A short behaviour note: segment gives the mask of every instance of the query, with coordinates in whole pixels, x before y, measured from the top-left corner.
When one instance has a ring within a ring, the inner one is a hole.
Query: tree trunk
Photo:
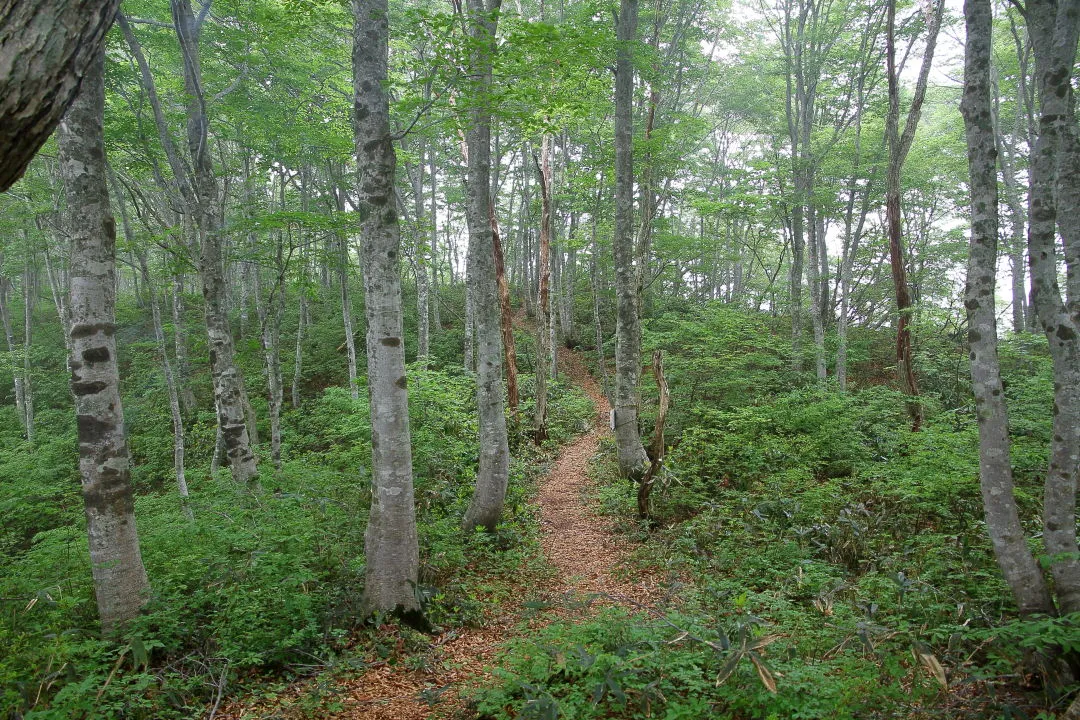
[[[641,481],[637,494],[637,502],[639,517],[645,520],[651,519],[650,502],[651,492],[657,475],[664,459],[666,449],[665,436],[665,426],[670,404],[670,390],[664,373],[661,350],[657,349],[653,354],[653,371],[659,393],[659,403],[657,417],[649,454],[649,467]]]
[[[69,290],[69,283],[68,272],[61,268],[54,269],[48,247],[43,254],[47,278],[59,321],[65,336],[65,348],[70,356],[71,350],[68,334],[70,322],[69,311],[67,305],[67,298]]]
[[[632,115],[634,66],[632,45],[637,39],[638,0],[621,0],[617,26],[618,47],[616,65],[615,100],[615,159],[616,187],[614,248],[617,302],[615,404],[615,431],[619,470],[623,476],[639,479],[645,470],[646,457],[638,425],[638,382],[641,368],[640,327],[640,289],[638,274],[634,266],[633,201],[633,174]]]
[[[552,351],[549,325],[551,309],[550,286],[550,260],[552,171],[550,160],[551,140],[550,135],[544,135],[541,147],[541,159],[537,162],[538,180],[540,184],[542,207],[539,241],[539,281],[536,316],[536,331],[537,345],[535,371],[536,397],[534,412],[534,442],[539,446],[547,437],[547,404],[548,358]]]
[[[427,253],[427,233],[425,219],[426,207],[424,201],[425,144],[420,141],[418,149],[418,161],[414,164],[407,164],[406,171],[413,192],[414,218],[415,224],[413,249],[408,253],[414,277],[417,296],[417,359],[428,357],[430,351],[430,299],[428,266],[430,262],[424,257]],[[426,95],[425,100],[430,100],[430,84],[425,91]],[[403,150],[406,143],[402,140]],[[430,220],[434,224],[434,215]]]
[[[995,91],[994,95],[993,114],[995,145],[1000,162],[1005,201],[1009,211],[1011,238],[1007,248],[1010,266],[1012,301],[1012,324],[1014,333],[1024,333],[1028,331],[1026,320],[1028,311],[1027,306],[1027,295],[1025,286],[1026,266],[1024,258],[1026,216],[1023,210],[1023,198],[1021,190],[1016,180],[1016,172],[1012,152],[1002,136],[999,120],[997,84],[992,82]],[[1013,129],[1013,137],[1018,138],[1022,131],[1024,114],[1021,110],[1022,105],[1018,104]],[[1018,103],[1022,103],[1024,98],[1020,97]]]
[[[12,369],[16,408],[19,422],[25,434],[26,428],[26,420],[24,386],[23,377],[16,365],[14,360],[16,354],[13,330],[7,298],[12,285],[10,281],[5,277],[0,276],[0,319],[2,323],[10,362]]]
[[[441,332],[442,324],[439,293],[439,271],[437,204],[436,148],[433,142],[429,148],[430,213],[431,217],[430,236],[430,266],[431,274],[430,289],[432,313],[433,330],[436,335]]]
[[[263,296],[264,291],[261,275],[261,268],[255,267],[254,272],[254,292],[256,304],[256,313],[260,328],[259,335],[267,381],[267,398],[271,432],[271,459],[276,471],[281,471],[281,430],[280,417],[283,398],[283,386],[279,347],[280,335],[280,316],[283,309],[281,301],[284,290],[283,285],[277,282],[272,286],[268,297]]]
[[[819,244],[824,244],[824,219],[818,216],[818,210],[814,204],[808,204],[809,248],[810,260],[807,264],[807,281],[811,291],[811,316],[815,354],[815,369],[818,382],[824,386],[827,376],[827,369],[825,353],[823,313],[827,298],[823,296],[819,261]]]
[[[922,425],[923,413],[913,361],[913,351],[910,325],[914,307],[908,280],[902,245],[901,210],[901,176],[903,165],[914,138],[921,111],[943,12],[943,0],[936,0],[927,23],[926,45],[915,90],[902,135],[899,130],[899,79],[896,65],[895,30],[896,0],[887,0],[886,57],[889,107],[886,119],[886,133],[889,157],[886,180],[886,221],[893,283],[897,309],[897,328],[896,351],[897,370],[903,391],[909,396],[908,409],[913,431],[918,431]]]
[[[520,401],[517,374],[516,345],[513,333],[511,300],[505,268],[505,262],[500,232],[494,205],[490,206],[493,248],[493,258],[499,297],[500,317],[500,327],[504,352],[505,368],[507,380],[507,397],[511,415],[517,417]]]
[[[491,161],[490,136],[491,113],[487,105],[492,83],[492,66],[496,49],[497,13],[501,0],[467,0],[468,30],[472,43],[469,60],[471,76],[475,79],[467,140],[468,152],[467,207],[466,217],[469,231],[468,278],[476,336],[477,354],[477,403],[479,416],[480,456],[474,493],[462,523],[467,533],[480,526],[493,531],[501,516],[508,480],[509,456],[507,429],[502,390],[502,350],[500,341],[499,310],[493,252],[490,181]]]
[[[23,173],[33,157],[49,137],[76,96],[82,78],[102,50],[105,34],[112,23],[119,0],[39,0],[35,2],[5,2],[2,12],[3,21],[0,25],[0,81],[0,192],[6,191]]]
[[[309,309],[306,288],[302,287],[299,294],[298,322],[296,336],[294,356],[294,367],[291,394],[292,405],[295,410],[300,407],[300,387],[302,380],[303,343],[304,333],[308,320]]]
[[[358,375],[355,342],[355,332],[352,317],[352,304],[349,286],[348,267],[350,263],[348,247],[344,239],[339,237],[338,250],[337,275],[339,286],[343,325],[345,336],[344,343],[347,355],[348,375],[350,394],[353,399],[358,399]]]
[[[600,298],[601,294],[601,282],[599,261],[600,251],[597,230],[602,196],[603,180],[602,174],[598,185],[596,201],[591,220],[591,240],[590,279],[593,297],[593,310],[594,340],[596,347],[597,363],[601,381],[601,388],[610,405],[612,395],[609,384],[606,361],[603,346],[603,335]]]
[[[354,125],[358,163],[362,180],[357,194],[361,220],[360,236],[367,330],[368,383],[372,433],[372,502],[365,538],[366,573],[363,607],[365,612],[394,611],[410,614],[419,612],[416,590],[419,556],[414,504],[407,384],[405,377],[400,269],[400,241],[395,184],[396,159],[391,138],[388,97],[386,93],[388,52],[388,6],[386,0],[354,0]]]
[[[210,156],[207,120],[198,49],[199,27],[192,13],[190,0],[170,0],[173,21],[182,54],[186,103],[188,149],[192,161],[194,201],[192,208],[200,242],[199,272],[202,283],[210,362],[219,427],[234,482],[253,490],[258,490],[258,470],[249,435],[243,380],[235,361],[235,352],[227,314],[227,289],[224,276],[217,187]]]
[[[151,279],[146,250],[138,252],[138,260],[144,286],[149,297],[155,340],[161,357],[174,433],[174,470],[183,511],[189,520],[194,518],[189,502],[189,490],[187,485],[185,467],[185,432],[176,380],[172,364],[169,358],[163,326],[159,299]],[[134,238],[130,234],[129,226],[120,192],[117,187],[118,205],[121,211],[125,235],[129,243],[134,243]]]
[[[464,323],[464,335],[463,350],[464,368],[466,372],[477,372],[477,361],[475,343],[476,333],[475,310],[476,300],[472,288],[467,285],[465,294]]]
[[[571,247],[567,252],[561,275],[561,288],[559,306],[560,331],[568,347],[575,347],[578,342],[578,332],[574,324],[574,309],[577,274],[577,248]],[[578,216],[576,212],[571,216],[570,229],[571,237],[575,234],[578,222]]]
[[[557,380],[557,356],[558,352],[557,331],[557,313],[554,300],[551,296],[551,289],[554,284],[557,293],[558,284],[559,262],[560,253],[556,247],[553,251],[549,246],[549,267],[546,271],[549,275],[549,298],[547,310],[548,324],[547,361],[549,376],[552,381]]]
[[[23,358],[23,389],[25,418],[24,427],[27,441],[33,443],[35,430],[34,425],[35,420],[31,354],[34,322],[33,316],[38,296],[37,279],[32,263],[28,258],[23,277],[24,327]]]
[[[996,152],[991,118],[990,81],[992,9],[990,0],[966,0],[964,7],[967,29],[964,96],[961,108],[965,120],[970,176],[972,225],[965,297],[969,327],[968,336],[971,349],[971,374],[977,409],[980,443],[980,483],[986,521],[997,561],[1021,613],[1053,613],[1053,604],[1041,571],[1028,547],[1016,504],[1009,453],[1008,417],[998,363],[995,300],[998,221],[998,202]]]
[[[183,319],[184,310],[183,305],[184,282],[182,275],[174,275],[171,299],[171,311],[173,319],[174,347],[176,359],[176,367],[177,381],[181,404],[185,414],[190,415],[196,410],[196,399],[193,391],[190,386],[190,363],[188,357],[186,335]]]
[[[174,468],[183,512],[189,520],[194,518],[189,502],[189,492],[186,479],[185,464],[185,432],[177,383],[172,363],[169,358],[163,324],[159,297],[152,281],[149,269],[148,252],[140,248],[134,250],[144,287],[148,296],[155,339],[161,358],[174,434]],[[124,196],[115,175],[110,168],[109,177],[115,193],[125,240],[130,248],[136,248],[136,240],[132,230]]]
[[[71,389],[75,399],[80,455],[79,462],[95,593],[103,632],[111,635],[136,616],[148,596],[149,586],[140,551],[134,514],[133,497],[116,358],[115,321],[115,222],[111,213],[105,170],[104,137],[104,50],[100,51],[88,68],[78,95],[59,127],[59,164],[65,187],[71,248],[70,343]]]
[[[1058,281],[1057,230],[1076,221],[1062,212],[1076,210],[1065,203],[1059,209],[1057,196],[1072,184],[1080,182],[1080,174],[1068,163],[1064,145],[1072,139],[1070,124],[1074,124],[1071,73],[1075,61],[1080,20],[1080,0],[1034,0],[1028,3],[1028,23],[1035,55],[1039,89],[1038,137],[1032,150],[1029,173],[1028,254],[1033,279],[1032,296],[1037,316],[1049,342],[1055,385],[1053,427],[1049,465],[1044,488],[1044,541],[1060,611],[1066,614],[1080,611],[1080,566],[1076,530],[1077,477],[1080,472],[1080,298],[1063,296]],[[1067,283],[1075,282],[1080,269],[1071,263],[1070,230],[1063,230],[1066,245]]]

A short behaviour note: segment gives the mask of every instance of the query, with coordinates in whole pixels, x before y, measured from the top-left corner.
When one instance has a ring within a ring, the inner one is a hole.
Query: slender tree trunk
[[[476,330],[475,313],[475,297],[473,292],[467,285],[465,295],[464,344],[463,348],[464,368],[467,372],[477,372],[477,363],[475,343]]]
[[[353,66],[356,91],[354,123],[358,163],[363,177],[358,194],[361,217],[361,246],[367,328],[368,382],[372,432],[372,502],[365,538],[366,575],[363,605],[365,612],[390,611],[419,614],[416,587],[419,559],[412,478],[411,442],[404,357],[400,265],[400,242],[395,185],[396,159],[391,138],[388,96],[385,90],[388,68],[388,6],[386,0],[354,0],[354,37]]]
[[[430,301],[428,261],[425,257],[427,253],[427,233],[425,219],[426,209],[424,199],[425,144],[421,141],[418,148],[418,160],[415,165],[407,165],[406,172],[412,187],[415,222],[414,246],[409,256],[416,286],[417,300],[417,358],[426,358],[430,352]],[[426,89],[426,99],[430,100],[430,85]],[[430,221],[434,223],[434,215]]]
[[[1037,316],[1049,342],[1054,378],[1054,414],[1049,466],[1044,487],[1044,519],[1043,538],[1060,611],[1066,614],[1080,611],[1080,553],[1077,546],[1076,523],[1077,478],[1080,473],[1080,298],[1063,296],[1058,281],[1057,234],[1060,229],[1065,240],[1068,290],[1076,281],[1080,268],[1069,261],[1079,257],[1069,243],[1076,233],[1064,226],[1077,222],[1074,216],[1065,216],[1063,212],[1077,209],[1068,204],[1068,185],[1080,182],[1080,174],[1069,164],[1065,144],[1075,139],[1070,124],[1075,124],[1071,80],[1080,29],[1080,0],[1034,0],[1028,4],[1028,23],[1035,55],[1039,89],[1038,136],[1031,154],[1029,175],[1028,254],[1033,279],[1032,296]],[[1058,208],[1059,194],[1065,202]]]
[[[176,377],[168,353],[159,298],[151,278],[147,251],[143,249],[133,250],[137,260],[144,287],[148,296],[155,339],[161,358],[174,434],[174,470],[183,512],[190,521],[194,517],[189,502],[189,492],[186,479],[185,464],[185,432]],[[109,168],[109,178],[115,193],[125,239],[130,248],[136,248],[136,240],[132,230],[123,193],[114,173]]]
[[[359,399],[358,382],[357,357],[355,343],[355,333],[352,316],[352,305],[349,278],[349,270],[351,262],[347,241],[339,234],[335,234],[336,276],[338,280],[343,323],[345,336],[344,345],[346,351],[350,394],[353,399]],[[331,166],[330,177],[334,185],[333,192],[335,209],[340,213],[344,213],[346,209],[344,190],[340,183],[344,180],[336,179]]]
[[[597,229],[601,205],[603,181],[603,175],[601,175],[591,220],[591,238],[590,279],[593,298],[593,310],[594,340],[596,347],[598,369],[600,374],[601,386],[603,392],[610,402],[612,397],[611,389],[609,385],[606,361],[603,346],[603,332],[601,320],[601,284],[599,260],[600,250]]]
[[[159,299],[150,274],[146,250],[138,252],[138,259],[144,286],[149,297],[155,339],[161,358],[168,396],[174,435],[174,469],[180,498],[184,514],[190,519],[194,518],[189,502],[189,491],[186,479],[185,464],[185,432],[175,374],[168,354]],[[117,188],[118,202],[126,235],[129,242],[135,241],[129,234],[129,226],[122,200],[119,200],[119,189]]]
[[[67,305],[67,300],[69,285],[68,273],[62,267],[54,269],[48,247],[43,254],[46,272],[46,276],[48,280],[51,293],[60,323],[65,335],[65,347],[70,357],[71,352],[70,341],[67,336],[70,323],[69,311]]]
[[[634,266],[633,203],[632,91],[634,74],[632,45],[637,39],[638,0],[621,0],[617,26],[618,47],[616,65],[615,100],[615,159],[616,187],[614,247],[617,303],[615,401],[615,432],[619,470],[623,476],[639,479],[644,472],[647,459],[638,426],[638,384],[641,367],[640,324],[640,289],[638,274]]]
[[[12,323],[8,303],[8,293],[12,286],[11,282],[5,277],[0,276],[0,317],[2,321],[9,358],[11,362],[17,414],[21,426],[26,432],[26,418],[24,388],[23,378],[14,361],[16,353]]]
[[[195,219],[200,241],[199,272],[202,282],[210,361],[219,427],[234,482],[253,490],[258,490],[258,470],[249,435],[243,379],[235,361],[235,352],[227,314],[227,290],[223,263],[218,202],[218,191],[210,156],[207,119],[198,48],[199,28],[191,9],[190,0],[170,0],[173,22],[179,41],[183,61],[185,90],[187,95],[187,138],[189,154],[192,159]]]
[[[508,403],[512,417],[517,417],[520,401],[517,374],[516,346],[513,331],[511,302],[508,281],[506,276],[504,255],[497,217],[493,205],[490,205],[494,264],[498,289],[500,312],[500,327],[504,352]]]
[[[24,427],[27,441],[33,444],[35,431],[34,424],[35,419],[31,353],[33,336],[34,321],[33,317],[38,295],[36,272],[29,259],[24,270],[23,281],[24,327],[23,358],[23,368],[22,372],[25,420]]]
[[[497,13],[501,0],[467,0],[468,30],[472,43],[469,62],[475,90],[468,132],[467,224],[469,229],[468,284],[472,298],[477,347],[477,403],[479,416],[480,456],[475,489],[463,522],[466,532],[480,527],[493,530],[501,517],[508,480],[509,464],[508,438],[502,387],[502,355],[497,287],[493,257],[490,180],[491,164],[490,134],[491,116],[487,104],[492,82],[492,66],[496,49]]]
[[[918,431],[922,425],[923,415],[919,389],[914,369],[911,323],[914,306],[908,281],[902,244],[903,236],[901,224],[901,176],[903,165],[913,141],[921,111],[943,12],[943,0],[937,0],[931,10],[927,25],[927,38],[917,83],[902,135],[899,129],[899,79],[896,65],[895,32],[896,0],[887,0],[886,60],[887,68],[889,107],[886,119],[886,133],[889,159],[886,180],[886,221],[893,283],[897,309],[897,328],[896,351],[897,370],[904,393],[909,396],[908,409],[914,431]]]
[[[826,301],[822,291],[819,261],[819,243],[824,244],[824,220],[818,216],[815,204],[809,204],[808,208],[809,246],[810,262],[806,263],[807,271],[807,281],[811,291],[811,316],[815,354],[815,371],[819,384],[825,384],[827,373],[824,340],[823,306]]]
[[[133,496],[116,357],[115,322],[115,222],[111,213],[105,170],[104,137],[104,50],[87,69],[79,94],[61,123],[59,134],[59,165],[66,189],[71,250],[70,343],[71,389],[75,399],[80,453],[79,462],[95,593],[103,632],[111,635],[136,616],[148,596],[149,586],[140,551],[134,513]]]
[[[996,153],[991,117],[990,80],[992,9],[990,0],[966,0],[964,7],[967,29],[964,96],[961,108],[965,119],[970,176],[972,227],[965,294],[971,351],[971,374],[977,409],[980,443],[980,482],[986,521],[997,561],[1022,614],[1053,613],[1053,603],[1042,574],[1027,544],[1015,498],[1009,451],[1008,416],[998,363],[995,300],[998,221],[998,203]]]
[[[1024,256],[1026,219],[1023,207],[1021,191],[1016,180],[1016,174],[1012,153],[1002,137],[999,122],[997,84],[993,83],[995,90],[993,110],[995,146],[1000,161],[1005,200],[1009,211],[1011,237],[1008,246],[1008,255],[1010,263],[1012,302],[1012,324],[1014,333],[1023,333],[1028,331],[1026,320],[1027,314],[1027,294],[1025,285],[1026,267]],[[1012,136],[1017,139],[1021,133],[1023,114],[1020,110],[1023,104],[1018,104]],[[1017,102],[1022,103],[1024,98],[1020,97]]]
[[[300,393],[300,386],[302,381],[303,347],[304,332],[308,321],[309,308],[306,289],[302,288],[299,295],[298,322],[296,336],[294,356],[294,368],[291,392],[292,405],[294,409],[299,408],[301,400]]]
[[[576,284],[578,271],[577,262],[577,248],[571,247],[567,252],[565,264],[563,268],[559,306],[560,330],[569,347],[577,346],[578,338],[578,332],[574,323],[574,309]],[[576,232],[578,221],[578,216],[575,212],[571,219],[570,228],[571,238]]]
[[[174,275],[171,299],[171,310],[173,321],[174,351],[176,358],[177,383],[182,407],[186,415],[190,415],[196,410],[196,399],[190,384],[190,364],[188,356],[186,334],[183,318],[184,281],[182,275]]]
[[[549,268],[545,271],[555,278],[549,278],[549,297],[547,310],[548,324],[547,361],[549,376],[552,381],[557,380],[557,355],[558,351],[557,332],[557,313],[556,304],[550,292],[553,284],[557,293],[559,269],[559,259],[560,253],[556,247],[553,251],[549,246]]]
[[[430,214],[431,218],[430,237],[430,262],[431,280],[430,284],[433,330],[436,334],[441,332],[442,324],[439,294],[439,271],[437,194],[436,147],[433,142],[429,148],[429,154]]]
[[[340,239],[337,266],[337,271],[345,339],[344,343],[347,355],[348,375],[350,394],[353,399],[358,399],[358,375],[355,342],[355,334],[352,317],[352,303],[349,288],[348,267],[350,263],[347,245],[344,239]]]
[[[549,135],[544,135],[541,147],[541,160],[537,163],[538,179],[540,184],[542,207],[539,242],[539,266],[540,270],[536,317],[536,332],[537,344],[535,373],[536,393],[536,401],[534,411],[534,441],[538,446],[548,437],[547,420],[547,406],[548,356],[552,353],[549,322],[551,308],[550,287],[550,278],[551,200],[551,187],[552,175],[550,159],[551,139]]]
[[[276,283],[270,289],[269,297],[264,297],[264,291],[260,268],[255,268],[254,279],[254,293],[256,304],[256,313],[260,328],[259,335],[267,381],[267,398],[271,431],[271,458],[276,472],[281,470],[281,434],[280,415],[283,397],[282,378],[279,348],[280,332],[280,298],[284,288]]]

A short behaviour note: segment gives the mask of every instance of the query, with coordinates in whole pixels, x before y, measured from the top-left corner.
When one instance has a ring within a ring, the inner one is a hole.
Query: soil
[[[591,608],[613,603],[639,609],[653,604],[662,593],[659,578],[631,570],[627,561],[631,548],[596,511],[586,494],[589,482],[587,468],[602,439],[609,434],[609,404],[578,353],[560,349],[560,372],[586,393],[596,406],[596,416],[590,430],[563,448],[549,472],[542,478],[535,501],[540,511],[542,556],[553,572],[542,593],[544,610],[528,612],[525,607],[503,607],[503,614],[487,618],[482,627],[457,629],[444,634],[415,662],[377,663],[331,690],[344,709],[332,714],[302,714],[279,696],[275,707],[237,703],[217,714],[217,720],[253,720],[260,718],[324,717],[339,720],[421,720],[425,718],[463,717],[468,689],[484,686],[500,648],[520,631],[538,628],[568,613],[566,600],[591,599]],[[291,696],[311,691],[300,686]]]

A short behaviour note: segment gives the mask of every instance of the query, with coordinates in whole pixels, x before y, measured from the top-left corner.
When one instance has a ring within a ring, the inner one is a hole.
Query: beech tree
[[[117,19],[130,50],[139,67],[142,83],[152,109],[156,129],[179,193],[179,203],[195,230],[197,262],[202,289],[219,436],[219,446],[228,460],[234,481],[241,486],[257,487],[257,462],[252,450],[243,379],[235,360],[235,350],[229,326],[225,271],[222,249],[220,196],[212,162],[205,94],[203,88],[199,49],[199,38],[205,15],[194,16],[189,0],[170,0],[172,26],[178,39],[182,57],[188,158],[182,156],[172,137],[151,69],[127,18],[121,12]]]
[[[502,513],[509,473],[509,449],[502,383],[502,351],[499,303],[495,268],[491,202],[491,112],[487,99],[492,87],[492,72],[500,0],[467,0],[467,25],[470,41],[468,61],[472,76],[468,129],[466,133],[467,156],[466,214],[469,236],[467,266],[467,297],[471,307],[476,339],[477,400],[479,419],[480,456],[474,492],[464,518],[464,527],[468,532],[478,527],[494,529]]]
[[[407,384],[404,363],[400,269],[400,239],[395,182],[396,159],[390,127],[388,98],[386,94],[388,43],[388,8],[386,0],[355,0],[353,62],[355,93],[354,123],[359,174],[358,199],[361,220],[360,233],[367,327],[368,392],[371,411],[372,443],[372,502],[365,538],[365,611],[417,611],[418,603],[415,592],[419,560],[414,504]]]
[[[101,51],[105,34],[112,23],[120,0],[45,0],[41,2],[6,3],[0,25],[0,192],[5,191],[22,176],[29,162],[49,137],[76,96],[82,78]]]
[[[625,476],[637,478],[645,471],[646,456],[638,424],[638,386],[641,369],[640,286],[638,273],[634,265],[633,207],[634,201],[632,112],[634,67],[633,46],[637,39],[638,0],[621,0],[617,23],[617,38],[615,92],[615,232],[613,240],[615,264],[617,305],[616,346],[616,371],[614,401],[615,432],[620,472]]]
[[[1011,464],[1008,415],[999,367],[995,301],[998,229],[997,153],[991,114],[991,63],[992,9],[990,0],[966,0],[964,8],[967,30],[962,111],[965,123],[970,173],[971,205],[971,234],[965,298],[969,327],[968,338],[971,348],[971,379],[976,402],[980,442],[979,449],[980,483],[987,526],[997,561],[1021,613],[1052,613],[1054,608],[1046,582],[1028,546],[1015,497]]]
[[[923,411],[918,400],[919,388],[915,373],[910,325],[913,303],[904,255],[901,209],[901,172],[914,139],[926,93],[929,76],[944,9],[943,0],[938,0],[927,12],[927,27],[924,52],[913,97],[907,113],[902,134],[899,129],[900,108],[899,85],[899,69],[896,56],[896,0],[889,0],[887,4],[886,53],[889,104],[886,119],[886,134],[888,153],[888,162],[886,174],[886,220],[897,315],[896,361],[898,374],[904,391],[912,400],[907,405],[915,431],[919,429],[923,420]]]
[[[141,555],[134,513],[128,449],[119,386],[115,332],[115,249],[116,227],[110,206],[105,167],[104,124],[104,50],[100,50],[87,68],[79,93],[59,127],[60,170],[64,180],[67,206],[67,228],[71,238],[69,324],[71,387],[75,402],[79,442],[79,463],[95,592],[102,629],[107,634],[118,631],[123,624],[136,616],[147,598],[149,586]]]
[[[1027,5],[1027,20],[1036,62],[1038,97],[1038,136],[1031,152],[1028,195],[1028,257],[1032,278],[1032,302],[1048,342],[1053,363],[1054,397],[1053,431],[1043,501],[1043,536],[1059,608],[1062,613],[1080,612],[1080,558],[1076,530],[1077,483],[1080,472],[1080,236],[1075,217],[1080,208],[1080,164],[1078,160],[1075,100],[1072,83],[1080,31],[1080,0],[1031,0]],[[1067,280],[1064,294],[1058,280],[1058,233],[1062,236]]]

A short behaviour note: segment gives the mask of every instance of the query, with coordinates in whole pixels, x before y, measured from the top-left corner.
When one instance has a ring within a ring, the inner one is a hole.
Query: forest
[[[1080,552],[1076,509],[1080,467],[1080,0],[650,0],[43,0],[0,4],[0,719],[18,720],[239,718],[498,719],[1080,719]]]

